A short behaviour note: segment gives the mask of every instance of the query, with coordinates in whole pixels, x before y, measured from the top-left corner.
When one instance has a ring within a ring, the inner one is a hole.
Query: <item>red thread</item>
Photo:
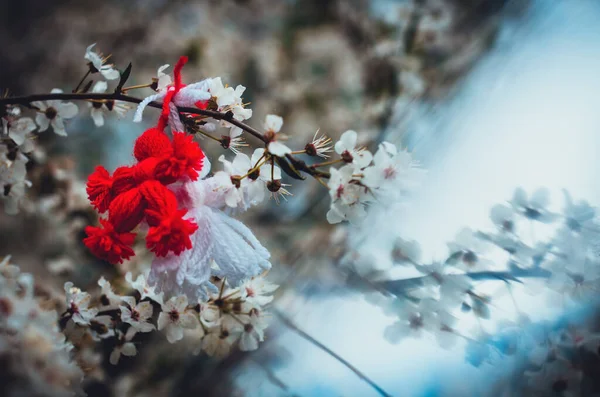
[[[150,227],[146,239],[146,246],[158,256],[166,256],[170,251],[178,255],[192,246],[190,236],[199,228],[193,220],[183,219],[188,210],[178,209],[179,205],[177,198],[173,192],[167,188],[169,184],[189,179],[196,180],[203,167],[204,153],[192,137],[184,132],[173,131],[173,140],[169,139],[164,130],[167,124],[170,110],[169,105],[173,98],[183,86],[181,75],[181,70],[187,61],[187,57],[181,57],[174,68],[174,82],[165,96],[157,127],[146,130],[135,142],[133,153],[138,163],[131,166],[124,166],[116,169],[112,177],[104,167],[98,166],[89,178],[86,189],[91,203],[100,212],[108,211],[108,219],[100,219],[101,227],[88,226],[85,230],[88,236],[83,241],[93,254],[112,263],[121,263],[135,254],[131,248],[136,234],[131,232],[144,220]]]
[[[175,95],[183,88],[181,73],[182,68],[186,64],[188,60],[188,56],[181,56],[178,61],[174,68],[174,83],[172,87],[169,87],[162,104],[162,111],[157,125],[157,129],[163,132],[167,125],[170,112],[170,103]]]
[[[209,100],[200,100],[195,103],[195,106],[202,110],[206,110],[207,109],[209,104]]]

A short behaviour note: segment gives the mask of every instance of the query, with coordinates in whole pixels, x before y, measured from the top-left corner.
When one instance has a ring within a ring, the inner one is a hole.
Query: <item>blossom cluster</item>
[[[422,275],[416,277],[392,280],[378,275],[370,278],[369,284],[377,287],[378,292],[369,294],[369,300],[383,308],[384,312],[395,317],[396,321],[385,329],[384,336],[391,342],[396,343],[407,337],[417,337],[427,334],[433,336],[442,347],[451,347],[458,341],[467,341],[467,358],[472,364],[497,363],[500,356],[514,356],[518,351],[527,352],[522,359],[530,365],[525,374],[526,382],[534,391],[549,385],[573,392],[579,389],[584,374],[572,351],[598,353],[599,335],[594,327],[569,322],[540,333],[540,325],[536,325],[513,297],[515,318],[502,318],[503,313],[496,312],[494,299],[481,288],[486,283],[502,282],[512,297],[512,283],[517,283],[530,295],[539,294],[538,299],[547,300],[551,307],[579,311],[588,304],[597,304],[597,292],[600,288],[600,259],[597,246],[600,230],[596,210],[585,201],[575,202],[568,192],[564,191],[565,203],[562,213],[550,209],[549,190],[539,189],[529,196],[522,188],[518,188],[508,203],[495,205],[490,212],[493,229],[483,232],[465,228],[458,233],[454,241],[448,243],[449,253],[446,260],[423,264],[421,251],[417,243],[398,238],[390,255],[395,264],[406,269],[412,268]],[[354,261],[353,265],[366,267],[360,273],[368,274],[367,268],[374,269],[375,265],[366,260]],[[475,316],[478,326],[472,333],[465,329],[469,316]],[[498,325],[485,327],[483,321],[494,319],[497,315],[503,319]],[[548,238],[536,240],[532,231],[536,228]],[[540,282],[547,287],[541,296]]]
[[[329,191],[332,202],[327,218],[330,223],[338,223],[345,220],[352,222],[358,222],[365,218],[366,214],[365,208],[369,203],[376,202],[382,204],[398,201],[399,195],[416,182],[420,173],[417,164],[408,151],[398,151],[395,145],[388,142],[381,143],[375,155],[364,148],[357,145],[358,134],[354,131],[350,130],[344,133],[335,145],[335,150],[340,156],[345,165],[338,169],[331,167],[331,177],[328,183]]]
[[[35,118],[22,116],[22,109],[16,105],[6,106],[0,115],[0,121],[2,129],[0,133],[0,184],[4,192],[1,196],[6,214],[15,214],[19,212],[19,205],[31,183],[27,178],[26,165],[35,153],[36,147],[36,132],[41,133],[51,128],[54,133],[60,136],[67,136],[65,122],[74,118],[79,113],[79,108],[75,103],[58,100],[33,101],[28,106],[36,111]],[[88,62],[90,73],[100,73],[106,80],[113,80],[119,78],[120,74],[107,60],[93,50],[94,44],[86,49],[85,58]],[[102,101],[89,101],[90,114],[96,125],[100,126],[104,124],[104,112],[113,110],[121,116],[129,109],[124,103],[112,100]],[[102,93],[106,91],[108,86],[106,81],[97,81],[90,91],[94,93]],[[53,88],[50,93],[57,94],[64,93],[61,89]]]
[[[116,366],[122,356],[133,356],[137,354],[135,334],[148,333],[156,330],[164,332],[168,341],[172,343],[182,340],[187,333],[197,346],[196,352],[204,351],[209,355],[226,356],[235,345],[244,351],[255,350],[264,339],[264,331],[267,325],[268,317],[265,307],[274,299],[271,295],[277,287],[260,276],[248,280],[237,288],[230,287],[226,280],[212,279],[219,288],[205,299],[189,300],[186,295],[176,295],[168,297],[162,292],[158,293],[155,287],[149,284],[146,275],[142,274],[134,279],[131,273],[127,273],[125,279],[132,293],[122,295],[116,294],[110,283],[102,277],[98,282],[101,290],[96,304],[92,304],[92,295],[77,288],[70,282],[65,283],[66,305],[67,309],[62,317],[65,322],[64,332],[76,347],[80,347],[83,341],[90,338],[97,341],[110,339],[116,342],[108,360]]]
[[[3,358],[2,376],[13,381],[3,384],[3,391],[9,395],[29,395],[70,396],[81,392],[82,371],[72,358],[72,345],[60,331],[58,324],[58,314],[53,310],[43,309],[44,299],[35,295],[34,288],[34,280],[31,274],[21,272],[19,267],[10,263],[10,257],[6,257],[0,263],[0,354]]]
[[[131,65],[121,73],[102,56],[94,51],[91,45],[85,55],[89,70],[70,96],[54,90],[47,97],[56,99],[26,103],[37,112],[36,121],[42,131],[51,128],[59,135],[65,136],[64,120],[76,117],[78,106],[61,100],[73,98],[87,101],[94,125],[102,126],[107,110],[122,114],[127,108],[122,101],[140,102],[132,120],[140,122],[147,106],[162,108],[156,126],[146,130],[137,138],[133,149],[134,163],[119,167],[111,173],[101,165],[87,178],[86,191],[90,203],[99,215],[99,226],[86,226],[84,244],[100,260],[118,265],[135,257],[134,246],[140,232],[144,232],[146,247],[153,254],[150,272],[133,281],[129,274],[127,280],[136,292],[133,296],[117,295],[106,280],[100,279],[102,294],[98,304],[93,304],[92,296],[69,283],[65,284],[67,309],[62,318],[65,333],[79,349],[83,340],[115,339],[115,347],[109,360],[117,364],[121,355],[130,356],[136,354],[135,335],[163,329],[170,343],[182,339],[186,331],[200,338],[199,349],[215,355],[224,355],[237,343],[242,350],[253,350],[264,337],[267,318],[264,308],[276,287],[263,279],[271,265],[269,252],[243,223],[232,217],[272,197],[277,203],[290,194],[284,175],[296,180],[311,176],[328,189],[332,200],[327,218],[332,224],[344,221],[359,222],[366,213],[367,206],[395,201],[415,180],[419,170],[411,155],[387,142],[381,143],[375,155],[358,145],[358,133],[346,131],[337,143],[319,132],[298,151],[289,147],[283,132],[283,118],[274,114],[266,115],[262,133],[244,124],[253,114],[243,101],[245,86],[229,87],[219,76],[188,84],[183,83],[182,70],[188,58],[182,56],[174,67],[172,76],[165,73],[168,65],[161,66],[151,84],[123,87],[131,71]],[[21,117],[17,107],[8,107],[3,122],[10,139],[28,148],[33,120]],[[221,169],[210,175],[211,164],[196,140],[196,136],[207,136],[235,154],[233,160],[220,155]],[[25,186],[27,157],[17,150],[7,149],[7,158]],[[250,155],[242,152],[246,144],[241,135],[244,131],[258,139],[263,147],[255,148]],[[113,94],[108,94],[108,81],[85,81],[88,76],[99,75],[106,80],[119,80]],[[153,89],[154,93],[142,99],[127,96],[128,91],[139,88]],[[225,135],[214,137],[217,128],[229,128]],[[15,191],[18,181],[4,177]],[[334,149],[339,158],[329,159]],[[20,135],[15,132],[17,127],[26,132]]]
[[[579,310],[564,316],[557,321],[532,322],[525,316],[515,323],[503,323],[499,331],[493,335],[482,335],[481,339],[469,341],[466,348],[466,358],[469,363],[477,367],[490,367],[495,364],[502,363],[510,369],[519,368],[524,370],[514,372],[510,384],[516,385],[523,395],[545,396],[550,395],[563,395],[567,396],[592,395],[591,391],[597,388],[597,379],[594,375],[600,361],[600,331],[588,321],[583,321],[576,316],[586,315]],[[500,372],[500,379],[506,378],[507,374]]]

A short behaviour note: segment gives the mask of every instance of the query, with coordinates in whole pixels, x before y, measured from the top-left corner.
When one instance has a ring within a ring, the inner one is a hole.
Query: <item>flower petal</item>
[[[103,65],[100,69],[101,74],[108,80],[113,80],[117,79],[121,76],[120,75],[119,71],[108,65]]]
[[[136,348],[134,344],[130,342],[128,342],[124,344],[121,349],[121,353],[126,356],[135,356],[137,352]]]
[[[92,108],[91,111],[91,116],[93,120],[96,127],[100,127],[104,125],[104,117],[102,109]]]
[[[159,331],[163,330],[166,326],[170,324],[170,321],[167,313],[161,312],[159,315],[157,323],[158,325],[158,327],[157,327]]]
[[[117,365],[119,361],[121,353],[120,349],[118,348],[116,348],[111,352],[109,360],[110,364],[115,365]]]
[[[139,313],[141,319],[145,320],[151,317],[153,312],[153,308],[151,303],[147,301],[146,301],[139,303],[136,307],[136,309]]]
[[[279,116],[270,114],[266,116],[265,127],[266,130],[268,130],[272,131],[276,133],[279,132],[283,124],[283,119]]]
[[[357,133],[352,130],[348,130],[342,134],[339,141],[335,145],[335,150],[338,154],[342,154],[345,150],[351,151],[355,148],[357,141]]]
[[[197,327],[198,323],[195,316],[192,313],[186,312],[180,314],[179,323],[178,325],[183,328],[192,329]]]
[[[166,332],[167,340],[171,343],[173,343],[182,339],[183,337],[183,329],[173,324],[170,324],[167,328]]]
[[[108,86],[107,82],[103,81],[99,81],[97,82],[96,82],[92,89],[92,93],[103,93],[107,91]]]
[[[50,120],[42,113],[38,113],[35,120],[37,124],[39,127],[40,132],[46,131],[49,127],[50,123]]]
[[[66,137],[67,135],[62,119],[59,117],[54,118],[50,123],[52,126],[55,134]]]
[[[74,117],[77,115],[78,111],[78,107],[76,104],[69,102],[65,102],[58,105],[57,109],[59,116],[65,119],[69,119]]]
[[[278,157],[283,157],[287,154],[293,153],[292,152],[292,150],[284,144],[278,141],[274,141],[268,144],[268,151],[273,155],[277,156]]]

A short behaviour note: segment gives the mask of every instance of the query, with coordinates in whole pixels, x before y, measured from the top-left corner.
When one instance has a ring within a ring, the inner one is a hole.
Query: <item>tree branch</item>
[[[387,397],[391,397],[391,395],[386,392],[372,380],[359,370],[347,361],[327,347],[299,328],[286,316],[278,310],[273,308],[272,311],[278,317],[282,323],[303,338],[319,348],[331,356],[356,374],[358,377],[366,382],[382,396]]]
[[[125,102],[138,104],[142,102],[142,99],[116,92],[114,93],[59,93],[37,94],[25,96],[0,98],[0,105],[17,104],[27,105],[34,101],[57,100],[117,100]],[[264,135],[255,129],[233,118],[232,113],[200,109],[196,108],[178,107],[179,112],[194,114],[213,118],[217,120],[223,120],[240,128],[265,143],[269,142]],[[162,103],[156,102],[152,102],[147,106],[162,109]]]
[[[57,100],[80,100],[111,101],[119,101],[138,104],[143,101],[140,98],[129,96],[119,92],[107,93],[56,93],[36,94],[25,96],[8,97],[0,98],[0,106],[11,105],[17,104],[27,106],[36,101]],[[188,107],[178,107],[179,113],[185,113],[208,117],[218,120],[223,120],[241,129],[267,145],[270,141],[265,135],[252,127],[234,118],[232,112],[221,112]],[[289,161],[297,170],[314,177],[329,178],[330,176],[329,172],[320,171],[315,168],[306,165],[304,161],[288,154],[282,161]],[[147,105],[154,108],[162,109],[162,103],[153,101]]]
[[[465,276],[475,281],[498,280],[507,282],[510,281],[521,282],[520,279],[525,278],[548,278],[552,274],[550,271],[538,267],[527,269],[516,268],[506,271],[484,271],[453,275],[447,277],[459,277]],[[376,286],[395,295],[400,295],[404,296],[408,290],[423,286],[424,280],[431,275],[425,275],[425,276],[396,280],[378,282],[372,283]]]

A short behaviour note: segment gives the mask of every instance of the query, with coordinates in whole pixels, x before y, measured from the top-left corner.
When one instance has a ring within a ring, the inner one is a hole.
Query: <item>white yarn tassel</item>
[[[144,109],[148,106],[148,104],[154,101],[158,100],[163,99],[166,94],[166,92],[161,92],[163,93],[158,93],[147,97],[139,104],[136,110],[133,120],[135,122],[141,122]]]

